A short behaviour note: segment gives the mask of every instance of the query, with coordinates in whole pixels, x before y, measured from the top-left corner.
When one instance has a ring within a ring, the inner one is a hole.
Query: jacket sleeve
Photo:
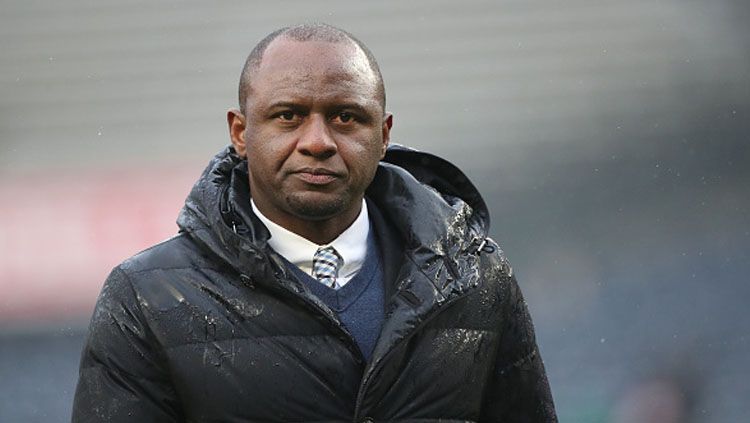
[[[486,422],[541,423],[558,422],[544,366],[536,344],[533,325],[520,289],[514,276],[505,274],[502,278],[504,301],[502,301],[503,317],[499,334],[500,338],[494,372],[491,376],[489,388],[484,399],[481,421]]]
[[[128,278],[120,268],[115,268],[106,281],[98,299],[90,325],[87,339],[82,354],[78,383],[73,406],[72,423],[97,422],[173,422],[182,421],[177,397],[168,377],[158,344],[147,326],[137,297]]]

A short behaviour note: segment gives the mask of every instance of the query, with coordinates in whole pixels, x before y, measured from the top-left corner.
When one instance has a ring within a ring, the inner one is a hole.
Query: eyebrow
[[[360,114],[370,114],[370,111],[365,107],[360,104],[356,103],[341,103],[332,108],[338,111],[338,110],[342,110],[349,109],[354,111]]]
[[[360,114],[371,114],[370,110],[366,107],[358,103],[352,102],[344,102],[346,103],[334,104],[327,109],[338,111],[348,109]],[[268,110],[279,108],[287,108],[295,110],[305,109],[309,108],[306,105],[292,101],[279,101],[271,103],[267,107]]]
[[[296,109],[305,108],[301,104],[296,102],[290,101],[280,101],[269,104],[267,107],[268,109],[279,108],[287,108]]]

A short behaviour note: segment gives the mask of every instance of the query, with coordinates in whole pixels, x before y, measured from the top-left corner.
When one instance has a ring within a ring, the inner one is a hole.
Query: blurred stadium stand
[[[466,170],[485,194],[492,211],[493,232],[513,262],[531,309],[562,422],[740,422],[749,415],[750,289],[750,51],[750,5],[743,1],[608,1],[526,2],[522,1],[298,2],[252,4],[236,1],[207,2],[171,0],[122,2],[85,0],[4,2],[0,1],[0,327],[0,422],[68,421],[83,333],[98,291],[110,268],[131,254],[173,234],[180,204],[211,155],[228,142],[224,113],[236,104],[236,83],[245,56],[256,41],[277,26],[319,20],[340,26],[360,37],[378,57],[388,90],[388,109],[395,113],[393,141],[445,155]]]

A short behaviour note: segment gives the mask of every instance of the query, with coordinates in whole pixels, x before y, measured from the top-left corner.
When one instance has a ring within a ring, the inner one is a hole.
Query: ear
[[[247,151],[245,139],[246,120],[243,114],[237,109],[231,109],[227,111],[227,119],[230,138],[236,152],[240,157],[245,158],[247,157]]]
[[[393,121],[393,117],[392,113],[386,112],[384,116],[382,127],[382,136],[383,142],[381,158],[385,157],[385,154],[390,141],[390,131],[392,127]]]

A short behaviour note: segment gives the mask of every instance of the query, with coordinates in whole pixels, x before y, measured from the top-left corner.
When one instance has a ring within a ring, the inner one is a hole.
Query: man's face
[[[248,161],[252,197],[258,207],[265,215],[283,226],[288,220],[319,221],[341,216],[356,217],[365,190],[372,180],[378,163],[385,153],[391,122],[384,114],[378,93],[378,81],[361,50],[352,43],[300,42],[286,39],[282,36],[269,45],[258,68],[253,74],[245,112],[245,129],[241,136],[244,140]]]

